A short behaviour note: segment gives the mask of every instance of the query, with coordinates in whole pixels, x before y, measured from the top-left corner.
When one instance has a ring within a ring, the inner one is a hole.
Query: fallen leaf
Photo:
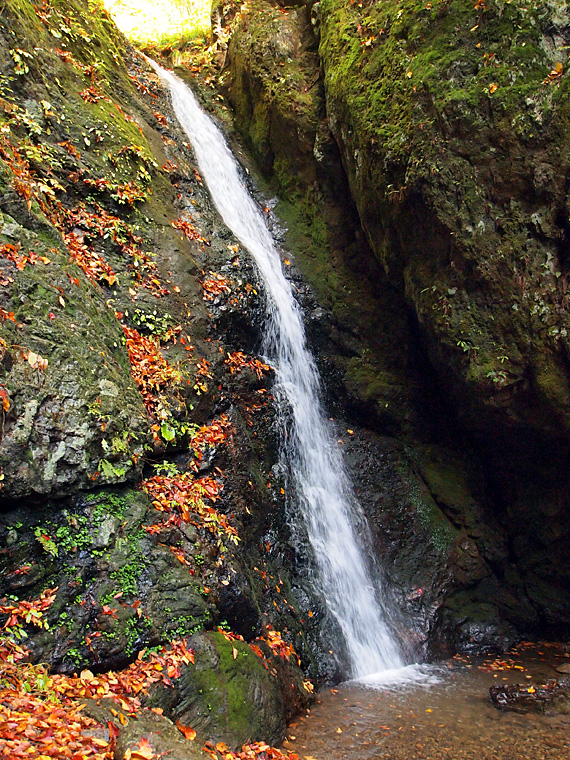
[[[180,721],[176,721],[175,725],[188,740],[193,741],[196,737],[196,731],[192,728],[188,726],[183,725]]]

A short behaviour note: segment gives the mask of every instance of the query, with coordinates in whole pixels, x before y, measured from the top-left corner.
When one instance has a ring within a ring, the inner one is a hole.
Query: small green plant
[[[137,629],[136,620],[133,616],[127,622],[125,626],[125,634],[127,639],[127,643],[125,649],[125,653],[129,656],[133,654],[135,647],[136,642],[139,637],[139,633]]]
[[[106,459],[101,459],[99,462],[99,467],[103,474],[107,478],[119,478],[123,477],[126,473],[126,468],[117,466],[112,463]]]
[[[467,341],[462,340],[458,340],[456,345],[462,349],[464,353],[470,352],[474,352],[478,351],[478,346],[474,346],[474,345]]]
[[[50,686],[50,676],[47,667],[41,664],[34,665],[30,664],[26,664],[25,671],[26,677],[21,683],[22,690],[27,693],[43,693],[41,694],[54,704],[59,702],[58,694]]]
[[[128,551],[129,561],[111,572],[110,578],[116,582],[120,590],[127,596],[136,596],[138,592],[140,574],[142,568],[146,565],[146,560],[142,552],[140,545],[140,540],[146,537],[146,533],[142,530],[130,534],[127,539],[118,539],[116,548],[120,548],[122,542],[128,543]]]
[[[125,454],[128,451],[129,441],[135,437],[129,431],[123,430],[121,434],[117,434],[112,437],[110,442],[106,439],[102,439],[101,446],[106,454],[115,455]]]
[[[164,336],[175,322],[169,313],[160,314],[155,308],[152,312],[137,309],[131,314],[127,311],[124,312],[125,316],[130,318],[133,325],[140,331],[159,336]]]
[[[47,534],[38,526],[34,532],[36,538],[44,550],[49,554],[54,557],[58,558],[58,548],[52,537]]]
[[[94,518],[98,523],[103,519],[105,515],[110,514],[121,519],[128,507],[128,502],[126,498],[114,493],[104,493],[104,501],[100,501],[102,497],[100,494],[90,494],[87,498],[88,502],[97,500],[98,502],[94,510]]]
[[[89,414],[95,417],[98,421],[102,422],[106,422],[110,420],[110,415],[105,415],[101,414],[101,399],[97,398],[95,401],[88,403],[87,408]]]
[[[168,627],[168,636],[173,639],[180,639],[189,636],[202,630],[203,625],[197,621],[193,616],[180,616],[173,619],[171,623]]]
[[[100,598],[99,603],[102,606],[108,605],[115,601],[115,598],[117,593],[114,589],[109,592],[105,594]]]
[[[507,376],[505,372],[501,370],[490,370],[485,376],[490,379],[494,383],[501,386],[506,382]]]
[[[66,517],[68,524],[57,528],[55,532],[55,539],[57,542],[57,546],[68,552],[74,552],[78,550],[84,549],[92,545],[92,539],[87,526],[87,518],[83,515],[70,515],[66,513]]]
[[[73,664],[77,668],[85,662],[85,658],[81,654],[78,648],[69,649],[65,656],[65,658],[69,659]]]
[[[153,469],[155,470],[156,474],[168,477],[174,477],[179,474],[179,470],[175,463],[167,460],[162,461],[153,465]]]

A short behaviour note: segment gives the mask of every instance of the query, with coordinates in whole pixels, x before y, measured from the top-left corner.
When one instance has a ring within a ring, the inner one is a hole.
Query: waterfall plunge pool
[[[317,703],[305,714],[290,724],[283,749],[298,754],[300,760],[467,760],[566,760],[570,755],[570,715],[524,714],[500,711],[489,702],[489,687],[501,683],[537,684],[558,676],[556,668],[570,661],[570,646],[543,644],[521,646],[507,654],[496,657],[458,657],[433,666],[420,666],[424,677],[391,683],[366,683],[364,679],[344,683],[319,693]]]

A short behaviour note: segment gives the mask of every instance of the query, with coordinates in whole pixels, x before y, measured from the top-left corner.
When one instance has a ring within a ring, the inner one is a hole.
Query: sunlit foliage
[[[208,37],[210,33],[210,0],[104,0],[104,4],[120,28],[133,43],[139,46],[157,46],[178,45],[182,42],[202,37]]]

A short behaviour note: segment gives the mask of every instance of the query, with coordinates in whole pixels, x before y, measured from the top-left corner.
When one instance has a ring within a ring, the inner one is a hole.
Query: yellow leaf
[[[489,86],[489,93],[492,94],[498,89],[498,84],[495,83],[491,83]]]
[[[144,748],[142,749],[137,749],[131,752],[130,756],[130,760],[152,760],[157,757],[155,753],[150,750]]]
[[[528,693],[535,693],[536,689],[532,686],[530,686],[527,690]]]
[[[24,357],[28,362],[30,366],[34,369],[42,370],[46,370],[48,365],[48,359],[44,358],[32,351],[28,351],[24,356]]]

